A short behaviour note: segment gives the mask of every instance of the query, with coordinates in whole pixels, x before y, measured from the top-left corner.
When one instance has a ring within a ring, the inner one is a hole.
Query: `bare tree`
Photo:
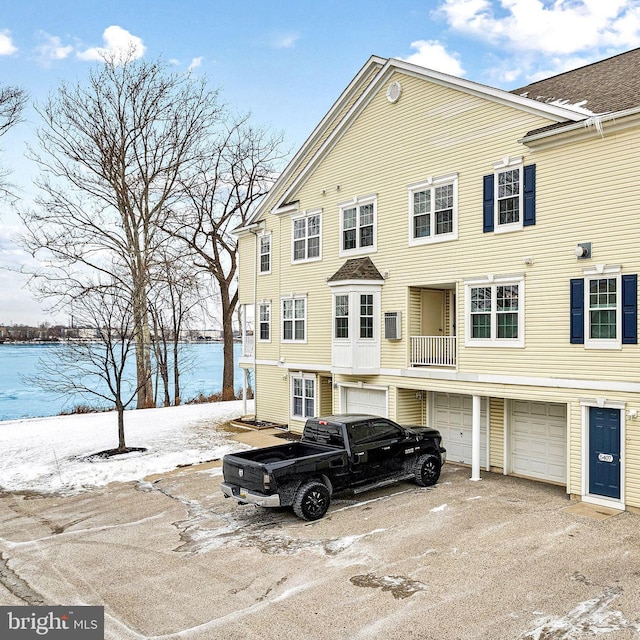
[[[4,135],[13,127],[21,121],[27,101],[28,97],[27,93],[19,87],[15,86],[5,86],[0,88],[0,136]],[[14,197],[13,185],[7,180],[10,173],[9,169],[0,167],[0,197],[13,199]]]
[[[219,291],[222,321],[224,354],[222,400],[230,400],[235,397],[234,374],[233,317],[238,298],[236,279],[237,265],[237,241],[231,231],[247,222],[257,201],[268,192],[277,177],[276,171],[285,156],[282,146],[283,137],[252,126],[248,115],[234,120],[228,119],[224,129],[210,145],[210,153],[199,162],[197,169],[183,185],[186,197],[186,205],[174,211],[166,227],[171,234],[186,243],[193,256],[194,264],[213,278]]]
[[[173,404],[178,406],[181,402],[180,375],[182,370],[181,345],[182,332],[193,317],[194,310],[201,305],[202,282],[192,265],[187,262],[184,256],[176,255],[174,251],[164,250],[162,259],[156,266],[153,272],[153,285],[150,290],[149,307],[153,324],[153,346],[158,369],[158,377],[162,383],[164,407],[171,405],[170,378],[173,385]]]
[[[78,323],[95,331],[92,340],[70,341],[60,345],[40,362],[40,374],[27,378],[30,383],[61,394],[73,394],[102,401],[117,411],[118,447],[109,453],[123,453],[131,450],[126,446],[124,420],[125,410],[136,397],[139,384],[130,368],[135,352],[134,321],[133,304],[127,292],[124,296],[119,284],[86,289],[83,294],[76,297],[74,304],[74,314]]]
[[[120,279],[122,287],[128,287],[133,306],[139,408],[152,406],[150,325],[148,303],[151,270],[167,237],[161,230],[167,213],[181,196],[180,175],[194,171],[202,156],[208,133],[219,117],[218,94],[190,76],[170,73],[164,63],[135,59],[108,58],[90,73],[86,84],[62,85],[43,105],[36,107],[44,123],[38,131],[39,149],[30,152],[42,171],[38,183],[40,190],[35,209],[21,214],[27,228],[26,245],[31,251],[45,256],[52,267],[38,274],[35,281],[42,296],[67,296],[69,280],[82,280],[86,273],[97,273]]]

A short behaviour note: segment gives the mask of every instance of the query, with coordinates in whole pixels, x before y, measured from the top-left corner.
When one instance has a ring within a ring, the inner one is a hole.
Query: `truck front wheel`
[[[432,454],[424,454],[419,457],[416,462],[414,467],[415,481],[418,485],[424,487],[434,485],[439,479],[441,468],[441,463],[438,457]]]
[[[327,512],[330,502],[330,493],[327,487],[321,482],[311,480],[301,485],[296,495],[293,505],[293,510],[296,515],[303,519],[312,521],[322,518]]]

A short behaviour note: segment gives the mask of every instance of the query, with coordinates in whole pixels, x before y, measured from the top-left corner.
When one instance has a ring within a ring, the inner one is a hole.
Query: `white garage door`
[[[344,387],[345,394],[344,413],[351,413],[370,414],[387,417],[387,402],[386,391],[373,389]]]
[[[432,426],[440,431],[443,437],[443,445],[447,450],[447,460],[451,462],[459,462],[472,465],[472,396],[455,394],[434,393],[434,422]],[[480,463],[482,467],[486,467],[486,414],[483,401],[481,412],[481,424]]]
[[[514,401],[512,405],[511,436],[511,473],[566,484],[566,448],[567,444],[566,427],[566,405],[560,404],[523,401]]]

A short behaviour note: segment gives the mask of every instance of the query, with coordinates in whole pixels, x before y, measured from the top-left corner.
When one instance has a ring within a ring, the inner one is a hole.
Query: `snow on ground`
[[[220,458],[226,453],[243,448],[241,444],[228,440],[228,434],[218,427],[231,419],[241,416],[243,412],[243,401],[233,401],[141,410],[127,411],[125,415],[125,438],[127,447],[146,447],[147,451],[91,461],[84,459],[87,455],[118,447],[117,414],[113,412],[6,421],[0,422],[0,489],[7,491],[31,491],[39,493],[74,493],[90,487],[102,486],[115,481],[122,482],[140,480],[149,474],[165,472],[181,465],[192,464]],[[249,411],[253,411],[251,402],[248,406]]]

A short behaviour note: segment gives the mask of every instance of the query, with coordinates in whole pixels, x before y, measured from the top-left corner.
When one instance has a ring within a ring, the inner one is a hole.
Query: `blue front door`
[[[618,499],[620,498],[620,456],[621,451],[620,422],[620,410],[616,409],[589,407],[589,494]]]

